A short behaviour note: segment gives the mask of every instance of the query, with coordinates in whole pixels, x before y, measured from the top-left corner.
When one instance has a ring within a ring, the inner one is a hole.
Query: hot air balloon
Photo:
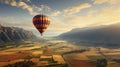
[[[45,31],[49,25],[50,23],[50,19],[48,18],[49,17],[43,14],[40,14],[33,17],[33,23],[36,28],[41,34],[41,37],[44,31],[45,33]]]

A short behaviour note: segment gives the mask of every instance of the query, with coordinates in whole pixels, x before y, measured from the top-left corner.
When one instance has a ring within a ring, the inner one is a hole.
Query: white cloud
[[[6,4],[8,4],[12,6],[19,7],[26,10],[32,15],[36,14],[36,13],[33,9],[35,8],[33,8],[29,5],[27,3],[23,2],[25,0],[21,0],[17,2],[16,0],[2,0],[0,1]]]
[[[53,12],[52,12],[51,16],[57,16],[62,13],[59,11],[55,11]]]
[[[110,7],[104,7],[103,9],[99,10],[94,9],[93,11],[93,9],[91,10],[87,13],[85,14],[87,15],[81,15],[83,16],[79,15],[72,15],[68,17],[68,15],[65,19],[64,22],[68,24],[73,28],[75,28],[80,27],[78,28],[82,27],[93,26],[94,25],[95,26],[104,25],[108,25],[120,22],[120,18],[119,20],[120,16],[120,6],[112,6]]]
[[[91,7],[91,5],[87,3],[83,3],[85,4],[82,4],[72,7],[65,9],[64,12],[70,14],[78,13],[79,12],[83,9],[85,9]]]
[[[31,15],[35,15],[37,13],[35,12],[34,12],[33,8],[25,3],[26,2],[18,2],[17,8],[18,7],[20,7],[24,9],[28,10]]]
[[[21,2],[31,2],[31,0],[18,0]]]
[[[7,4],[9,4],[9,0],[2,0],[3,3],[3,1]]]
[[[16,1],[12,1],[10,4],[13,6],[17,6],[17,2]]]
[[[26,0],[24,1],[31,2],[31,0],[30,0]]]
[[[46,5],[41,5],[41,8],[47,10],[48,11],[52,9],[48,6]]]
[[[35,5],[34,5],[31,7],[38,10],[36,11],[42,11],[43,9],[39,7],[38,7]]]
[[[13,0],[0,0],[0,2],[2,2],[9,5],[21,8],[28,11],[30,14],[30,15],[34,15],[39,14],[40,11],[44,10],[48,11],[52,9],[48,6],[46,5],[35,6],[37,5],[30,5],[25,2],[31,2],[31,0],[17,0],[19,1]]]
[[[94,4],[101,4],[107,2],[107,0],[93,0],[94,2]]]
[[[57,16],[62,14],[62,16],[66,16],[70,15],[74,14],[73,15],[80,12],[82,10],[90,7],[93,6],[88,3],[84,3],[82,4],[71,7],[66,8],[61,11],[55,10],[51,10],[51,16]]]
[[[115,4],[120,2],[120,0],[91,0],[95,3],[93,4],[103,4],[104,3]]]

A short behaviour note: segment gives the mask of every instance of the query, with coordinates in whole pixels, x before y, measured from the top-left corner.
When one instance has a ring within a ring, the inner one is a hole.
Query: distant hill
[[[77,28],[70,31],[62,34],[57,37],[67,40],[71,40],[78,41],[79,40],[92,42],[97,43],[107,43],[108,45],[108,43],[112,45],[113,44],[120,44],[120,23],[115,24],[110,25],[95,27],[81,28]]]
[[[24,30],[20,28],[14,27],[7,27],[0,25],[0,43],[12,42],[25,40],[30,39],[34,39],[36,37],[32,32]]]

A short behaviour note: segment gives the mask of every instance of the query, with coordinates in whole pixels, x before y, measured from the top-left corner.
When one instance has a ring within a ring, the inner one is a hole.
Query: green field
[[[88,56],[89,59],[92,60],[103,59],[107,59],[103,56]]]

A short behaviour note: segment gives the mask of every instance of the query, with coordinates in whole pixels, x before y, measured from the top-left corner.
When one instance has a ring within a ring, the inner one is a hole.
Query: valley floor
[[[61,41],[53,40],[54,41],[49,41],[46,43],[36,43],[38,42],[31,44],[26,45],[22,45],[15,47],[13,47],[8,49],[8,48],[1,50],[0,51],[0,67],[10,64],[15,64],[17,62],[22,62],[26,60],[33,61],[31,62],[36,63],[37,66],[41,66],[42,64],[42,66],[57,65],[56,67],[62,67],[66,66],[67,67],[67,66],[72,67],[96,67],[96,63],[95,63],[97,59],[102,59],[104,58],[108,60],[108,66],[106,67],[120,67],[120,59],[119,61],[120,57],[119,58],[120,54],[120,49],[111,49],[99,47],[92,47],[80,46],[76,46],[73,44],[69,43],[65,41]]]

